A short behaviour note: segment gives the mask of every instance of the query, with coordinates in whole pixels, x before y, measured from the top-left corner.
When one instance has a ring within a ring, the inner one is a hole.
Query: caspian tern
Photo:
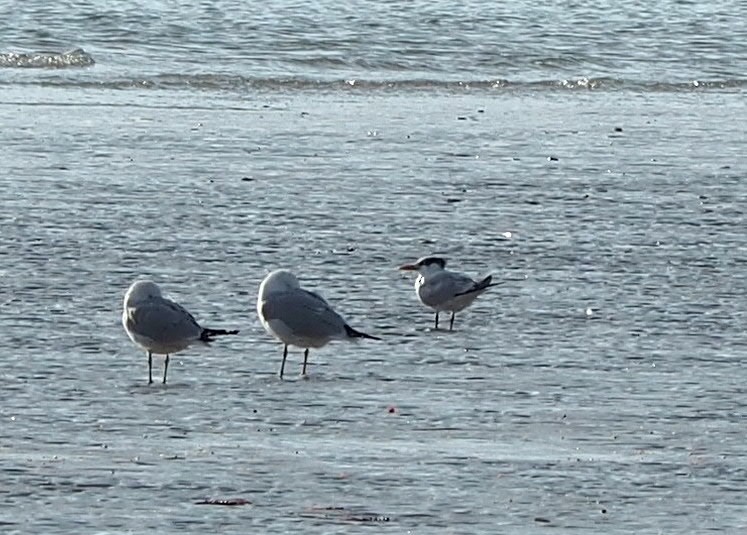
[[[415,289],[419,299],[422,303],[436,311],[435,318],[435,329],[438,329],[440,311],[452,312],[449,331],[453,329],[455,313],[464,309],[473,303],[475,299],[490,287],[499,283],[491,283],[493,275],[489,275],[480,281],[476,281],[466,275],[445,269],[446,259],[439,257],[431,256],[421,258],[413,264],[405,264],[398,268],[404,271],[417,271],[419,274],[415,283]]]
[[[279,374],[282,379],[289,345],[305,348],[302,375],[306,375],[309,348],[321,348],[333,339],[354,340],[362,338],[380,340],[380,338],[364,333],[353,328],[317,293],[303,289],[295,275],[285,270],[276,270],[265,277],[260,286],[257,304],[257,311],[261,322],[266,331],[284,344],[283,357]]]
[[[152,356],[154,354],[165,354],[163,381],[165,385],[170,355],[183,350],[196,342],[207,345],[217,336],[238,334],[238,330],[229,331],[202,327],[188,311],[174,301],[164,298],[158,285],[148,280],[139,280],[132,284],[125,295],[122,320],[125,331],[133,342],[147,351],[149,370],[149,385],[152,381]]]

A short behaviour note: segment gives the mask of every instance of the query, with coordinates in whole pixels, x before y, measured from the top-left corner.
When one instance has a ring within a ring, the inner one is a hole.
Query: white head
[[[154,298],[159,298],[162,296],[160,288],[153,282],[149,280],[138,280],[129,287],[124,299],[124,308]]]
[[[288,291],[300,288],[300,283],[294,274],[286,270],[281,269],[269,273],[262,282],[259,289],[259,299],[263,300],[265,296],[272,293]]]
[[[407,271],[417,271],[423,275],[431,274],[445,269],[446,261],[444,258],[432,256],[423,257],[413,264],[406,264],[399,267],[400,270]]]

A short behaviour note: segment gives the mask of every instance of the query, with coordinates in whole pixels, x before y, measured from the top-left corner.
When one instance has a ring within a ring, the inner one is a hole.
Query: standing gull
[[[471,305],[487,288],[497,285],[498,283],[491,284],[493,275],[489,275],[480,281],[476,281],[466,275],[445,269],[446,259],[433,256],[421,258],[413,264],[406,264],[399,267],[400,270],[409,271],[417,271],[419,274],[415,283],[415,289],[419,299],[422,303],[436,311],[435,318],[435,329],[438,329],[440,311],[450,311],[451,315],[449,331],[453,329],[455,314]]]
[[[318,294],[301,288],[299,281],[291,272],[284,270],[276,270],[269,274],[260,284],[257,306],[257,311],[261,322],[266,331],[284,344],[283,357],[279,374],[282,379],[289,345],[305,348],[302,375],[306,375],[309,348],[320,348],[335,339],[356,340],[362,338],[380,340],[380,338],[361,332],[353,328]]]
[[[132,341],[147,351],[149,368],[149,385],[152,381],[152,354],[165,354],[163,381],[165,385],[170,355],[185,349],[196,341],[208,345],[216,336],[238,334],[238,330],[211,329],[200,326],[193,316],[179,304],[163,297],[160,289],[153,281],[139,280],[132,284],[125,295],[122,322],[125,330]]]

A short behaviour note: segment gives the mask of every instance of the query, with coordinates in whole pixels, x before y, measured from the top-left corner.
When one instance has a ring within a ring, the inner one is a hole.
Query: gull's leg
[[[304,376],[306,375],[307,359],[308,361],[309,350],[310,349],[306,348],[304,354],[304,358],[302,370],[302,375]]]
[[[163,384],[166,384],[167,371],[170,358],[168,354],[167,353],[165,360],[164,372],[163,377]]]
[[[452,313],[450,321],[450,326],[449,330],[452,331],[453,329],[453,325],[455,317],[455,312],[452,311]]]
[[[437,311],[435,315],[435,327],[436,331],[438,329],[439,319],[439,312]]]
[[[149,384],[153,384],[152,375],[152,352],[148,351],[148,355],[149,375]]]
[[[280,371],[279,376],[281,379],[283,378],[284,368],[287,356],[288,348],[288,347],[287,343],[284,347],[283,356]]]

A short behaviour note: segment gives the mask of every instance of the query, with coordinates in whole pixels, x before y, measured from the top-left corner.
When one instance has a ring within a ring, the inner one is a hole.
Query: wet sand
[[[2,368],[0,451],[3,532],[244,532],[377,533],[540,533],[681,533],[696,528],[738,533],[745,525],[743,424],[745,408],[742,367],[745,272],[743,126],[744,100],[738,92],[622,93],[567,91],[458,91],[435,94],[401,91],[338,91],[204,95],[197,92],[9,88],[1,102],[4,191],[0,221]],[[276,379],[282,347],[263,332],[255,313],[256,289],[266,272],[289,266],[361,328],[384,338],[383,343],[336,344],[312,353],[310,380],[300,380],[301,351],[290,354],[286,382]],[[241,336],[174,356],[167,386],[147,385],[147,357],[128,342],[119,322],[121,298],[136,276],[150,276],[206,324],[242,330]],[[431,331],[432,315],[417,302],[410,279],[395,271],[398,264],[438,251],[460,270],[507,280],[458,316],[455,333]],[[250,501],[233,507],[197,502],[233,499]]]

